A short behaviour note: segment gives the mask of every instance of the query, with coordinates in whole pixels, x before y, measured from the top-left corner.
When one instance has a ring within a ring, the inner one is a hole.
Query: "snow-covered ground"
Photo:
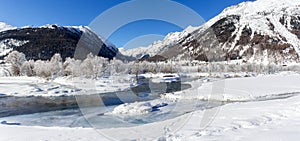
[[[241,101],[262,100],[269,99],[280,96],[283,94],[294,94],[300,92],[300,84],[297,84],[300,80],[299,74],[291,72],[284,72],[279,74],[271,75],[261,75],[256,77],[238,78],[227,79],[227,80],[216,83],[214,82],[204,83],[197,89],[176,92],[174,93],[169,93],[164,96],[165,98],[174,99],[193,99],[206,100],[211,99],[209,100],[224,101]],[[191,83],[193,87],[199,86],[203,80],[198,80]],[[214,92],[214,90],[217,86],[219,93]],[[213,99],[218,98],[220,99]]]
[[[98,116],[110,116],[121,121],[125,118],[139,119],[153,119],[157,120],[143,124],[137,124],[127,127],[114,127],[100,128],[64,127],[64,122],[68,122],[68,118],[72,118],[72,111],[66,115],[70,117],[53,120],[50,118],[44,118],[46,123],[49,120],[63,123],[53,123],[54,127],[43,127],[40,125],[26,125],[26,115],[0,118],[0,140],[87,140],[157,140],[161,141],[166,140],[268,140],[297,140],[300,136],[300,86],[299,82],[300,78],[300,74],[291,72],[284,72],[272,75],[261,75],[256,77],[242,78],[234,78],[222,80],[208,81],[210,79],[202,79],[189,82],[192,86],[192,88],[176,92],[164,94],[158,99],[144,102],[126,103],[112,108],[102,115]],[[22,81],[27,83],[43,81],[38,79],[33,78]],[[169,115],[171,113],[176,116],[162,120],[159,119]],[[40,114],[28,115],[30,117],[38,119]],[[107,122],[107,124],[114,124],[108,119],[101,122]],[[88,116],[83,117],[89,120]],[[3,86],[0,90],[5,90]],[[40,117],[41,122],[44,117]],[[92,125],[96,122],[90,122]]]
[[[33,77],[24,77],[26,76],[18,77],[0,77],[0,93],[4,95],[11,96],[51,96],[72,95],[76,95],[84,93],[101,93],[119,91],[124,90],[129,88],[131,83],[131,76],[112,76],[104,78],[99,78],[99,80],[95,80],[83,78],[76,77],[59,77],[52,80],[47,80],[43,78]]]

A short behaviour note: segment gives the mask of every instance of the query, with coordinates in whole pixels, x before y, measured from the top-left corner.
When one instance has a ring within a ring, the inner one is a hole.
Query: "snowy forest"
[[[90,78],[97,78],[102,76],[124,74],[158,73],[194,73],[198,72],[203,73],[211,73],[216,72],[231,73],[252,72],[258,74],[272,74],[281,71],[300,71],[300,65],[292,65],[286,66],[274,64],[260,64],[237,62],[204,62],[184,60],[172,60],[160,62],[136,61],[126,62],[128,61],[122,61],[117,59],[109,60],[108,59],[90,54],[83,60],[77,60],[73,58],[66,58],[64,62],[60,55],[61,54],[56,54],[49,60],[44,61],[40,60],[26,60],[26,56],[22,53],[16,51],[12,51],[5,59],[5,62],[9,64],[9,68],[6,74],[8,76],[36,76],[46,78],[51,78],[61,76],[83,77]]]

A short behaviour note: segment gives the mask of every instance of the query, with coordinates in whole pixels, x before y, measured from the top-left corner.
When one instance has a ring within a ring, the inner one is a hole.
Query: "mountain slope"
[[[167,37],[160,43],[162,43],[159,47],[149,46],[147,51],[159,48],[161,49],[155,53],[151,53],[149,54],[160,55],[168,58],[181,59],[194,59],[204,61],[220,61],[242,59],[248,62],[257,62],[267,64],[272,62],[277,63],[284,63],[299,62],[300,50],[300,0],[258,0],[253,2],[244,2],[240,4],[226,8],[223,12],[200,27],[194,28],[188,32],[185,31],[178,33],[177,38],[170,43]]]
[[[31,59],[35,60],[39,59],[46,60],[50,59],[55,53],[60,53],[63,59],[67,57],[74,57],[74,55],[79,59],[85,58],[87,54],[91,52],[97,55],[111,59],[118,53],[118,49],[112,45],[107,43],[89,28],[80,26],[81,27],[66,27],[54,25],[48,25],[40,27],[30,27],[8,30],[0,32],[0,59],[5,57],[10,51],[14,50],[25,53],[27,59]],[[75,51],[80,53],[75,54]]]
[[[12,29],[16,29],[16,27],[14,27],[3,22],[0,22],[0,32],[3,31]]]
[[[171,47],[172,47],[172,45],[176,44],[176,41],[188,35],[188,34],[198,28],[190,26],[181,32],[178,32],[170,33],[161,41],[157,41],[153,43],[147,47],[140,47],[132,49],[127,50],[123,49],[120,50],[121,53],[125,55],[139,58],[140,57],[145,54],[149,54],[149,55],[153,56],[160,52],[162,52],[166,50]]]
[[[189,44],[191,48],[190,56],[195,57],[199,60],[208,61],[242,59],[249,62],[258,62],[267,64],[268,62],[280,63],[299,62],[299,50],[300,44],[297,32],[300,29],[298,23],[300,22],[298,18],[299,16],[299,7],[300,1],[260,0],[253,2],[245,2],[238,5],[225,9],[220,15],[208,22],[205,26],[210,27],[202,32],[199,30],[194,32],[191,37],[188,37],[181,41],[180,46],[184,47]],[[209,45],[202,42],[212,39],[205,36],[208,31],[219,42]],[[219,56],[214,56],[216,54]]]

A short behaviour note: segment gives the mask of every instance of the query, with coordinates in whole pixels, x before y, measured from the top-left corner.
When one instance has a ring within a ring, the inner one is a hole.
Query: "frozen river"
[[[55,96],[25,96],[19,97],[2,95],[0,98],[0,103],[2,106],[0,110],[0,121],[4,122],[4,124],[12,124],[28,126],[44,126],[48,127],[52,126],[69,127],[89,127],[100,128],[123,127],[127,127],[150,123],[173,118],[196,110],[203,109],[207,103],[206,101],[176,101],[178,102],[170,101],[165,102],[160,100],[160,95],[167,92],[175,92],[191,88],[191,85],[184,83],[194,80],[189,78],[187,79],[183,79],[179,82],[163,83],[153,83],[146,79],[138,85],[134,86],[127,90],[123,91],[102,93],[98,94],[69,95]],[[146,101],[156,101],[160,101],[161,104],[152,106],[153,110],[149,114],[137,115],[118,115],[110,114],[117,105],[128,103]],[[178,105],[184,105],[192,108],[178,108]],[[81,105],[84,105],[84,112],[80,110]],[[101,100],[102,104],[99,104],[99,97]]]

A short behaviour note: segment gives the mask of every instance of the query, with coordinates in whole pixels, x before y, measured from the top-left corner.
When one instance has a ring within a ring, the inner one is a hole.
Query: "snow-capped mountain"
[[[38,27],[33,27],[13,28],[0,32],[0,59],[3,59],[7,54],[13,50],[25,53],[27,59],[32,59],[36,60],[38,59],[47,60],[51,58],[55,53],[60,53],[63,59],[67,57],[76,57],[79,59],[85,58],[87,54],[91,52],[97,55],[108,58],[112,59],[118,53],[118,49],[113,45],[105,41],[94,32],[88,27],[82,26],[68,26],[48,25]]]
[[[174,32],[170,33],[161,41],[156,41],[147,47],[140,47],[132,49],[127,50],[122,48],[121,50],[120,48],[120,52],[125,55],[139,58],[145,54],[148,54],[152,56],[156,55],[158,53],[162,52],[166,50],[173,45],[177,43],[176,42],[182,38],[187,36],[188,34],[197,29],[197,27],[194,27],[190,26],[181,32]]]
[[[16,27],[14,27],[3,22],[0,22],[0,32],[3,31],[12,29],[16,29]]]
[[[184,30],[183,32],[170,34],[161,42],[155,43],[147,48],[137,49],[133,52],[148,53],[152,55],[160,55],[167,58],[184,59],[194,59],[204,61],[218,61],[242,59],[245,61],[252,62],[268,63],[272,62],[277,63],[281,63],[300,62],[300,0],[259,0],[252,2],[244,2],[234,6],[225,9],[220,14],[201,26],[190,30]]]

